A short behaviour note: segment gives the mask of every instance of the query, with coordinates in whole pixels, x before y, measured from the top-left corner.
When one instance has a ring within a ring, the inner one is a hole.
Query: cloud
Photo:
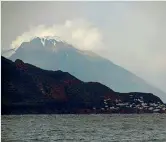
[[[64,40],[70,44],[71,44],[77,48],[83,50],[91,50],[95,48],[96,49],[97,49],[103,46],[102,39],[102,35],[100,30],[91,23],[86,20],[82,19],[75,19],[73,20],[67,20],[64,22],[66,23],[53,25],[50,27],[44,25],[40,25],[36,27],[32,27],[28,32],[24,32],[22,35],[17,37],[16,40],[13,41],[11,45],[12,48],[18,48],[21,44],[23,42],[27,42],[34,38],[34,37],[53,36],[57,36]]]

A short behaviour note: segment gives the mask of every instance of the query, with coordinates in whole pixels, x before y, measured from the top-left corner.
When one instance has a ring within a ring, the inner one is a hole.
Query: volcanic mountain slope
[[[21,45],[10,58],[11,60],[15,61],[16,59],[20,59],[27,63],[35,65],[43,69],[50,70],[61,70],[69,73],[86,82],[90,81],[99,82],[111,88],[116,91],[121,92],[148,92],[153,93],[159,96],[163,99],[165,99],[166,94],[160,90],[148,84],[142,79],[121,67],[116,65],[110,61],[99,56],[91,52],[87,51],[81,51],[77,49],[71,45],[54,37],[45,37],[41,38],[37,37],[28,42],[23,42]]]
[[[91,110],[106,110],[110,107],[114,107],[121,103],[128,103],[128,106],[132,104],[134,109],[138,103],[139,104],[143,102],[147,104],[158,104],[162,105],[164,103],[157,97],[152,94],[144,93],[124,93],[126,94],[117,93],[110,89],[106,86],[96,82],[83,82],[66,72],[58,71],[47,71],[26,63],[18,59],[14,62],[11,61],[1,56],[2,74],[2,114],[13,114],[36,113],[81,113],[81,111],[86,109]],[[105,103],[109,103],[106,105]]]

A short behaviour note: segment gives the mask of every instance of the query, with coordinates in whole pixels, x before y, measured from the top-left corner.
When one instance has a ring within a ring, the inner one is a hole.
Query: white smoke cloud
[[[54,36],[57,36],[64,40],[70,44],[71,44],[77,48],[83,50],[88,50],[97,49],[101,47],[102,47],[102,35],[98,28],[93,25],[89,22],[83,19],[77,19],[73,20],[66,20],[64,24],[57,24],[50,27],[48,27],[44,25],[40,25],[36,27],[31,28],[28,32],[24,32],[22,35],[17,37],[16,40],[13,41],[11,45],[12,48],[18,48],[21,44],[23,42],[27,42],[34,38],[35,37]]]

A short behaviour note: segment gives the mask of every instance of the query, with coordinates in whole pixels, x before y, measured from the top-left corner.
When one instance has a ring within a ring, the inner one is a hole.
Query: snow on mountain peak
[[[43,46],[46,51],[47,50],[56,51],[58,46],[59,47],[61,47],[58,49],[65,47],[71,47],[70,45],[59,37],[57,36],[34,36],[34,37],[30,39],[27,41],[23,41],[22,44],[22,45],[19,46],[16,50],[19,48],[24,48],[24,45],[23,44],[25,43],[31,44],[27,46],[31,47],[38,48],[39,48]],[[42,46],[40,46],[41,44]]]
[[[58,42],[66,42],[59,37],[57,36],[40,36],[42,37],[38,37],[44,40],[56,40]]]
[[[66,43],[66,42],[59,37],[57,36],[45,36],[39,35],[41,36],[35,36],[28,38],[27,39],[25,35],[25,38],[21,38],[18,40],[14,41],[11,45],[11,49],[16,49],[20,47],[22,43],[29,42],[30,42],[36,39],[40,39],[42,44],[43,44],[44,47],[46,45],[44,44],[48,41],[51,41],[53,44],[55,46],[57,42]]]
[[[27,46],[31,48],[41,49],[40,48],[44,50],[55,52],[60,51],[58,50],[63,50],[67,49],[74,50],[80,54],[81,54],[91,57],[97,57],[99,56],[94,53],[90,51],[86,50],[81,50],[71,44],[70,44],[64,40],[61,39],[61,37],[55,36],[34,36],[32,37],[28,40],[22,41],[22,45],[20,45],[16,48],[14,49],[18,50],[17,49],[26,47],[28,47],[24,45],[24,43],[30,44]],[[68,56],[66,53],[66,57]],[[44,48],[41,47],[43,46]]]
[[[42,44],[43,44],[44,47],[45,45],[46,40],[47,41],[51,41],[54,46],[55,46],[57,42],[67,43],[63,40],[61,40],[61,38],[57,36],[42,36],[40,37],[35,37],[30,40],[31,41],[37,38],[39,38],[40,39]]]

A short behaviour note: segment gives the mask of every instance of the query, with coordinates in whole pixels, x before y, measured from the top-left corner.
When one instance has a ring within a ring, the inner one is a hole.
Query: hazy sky
[[[123,67],[141,77],[150,83],[156,86],[166,92],[166,15],[166,2],[138,2],[1,2],[2,21],[2,48],[18,47],[21,42],[29,39],[33,36],[44,35],[57,35],[71,43],[80,49],[93,51],[109,59],[115,63]]]

